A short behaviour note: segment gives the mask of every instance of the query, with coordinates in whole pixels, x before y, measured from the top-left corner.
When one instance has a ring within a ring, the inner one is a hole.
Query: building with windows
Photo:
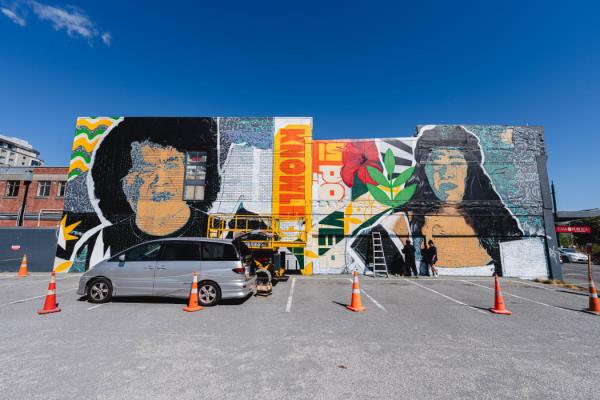
[[[39,158],[40,154],[39,151],[35,150],[27,141],[13,137],[11,137],[0,135],[0,166],[24,166],[28,167],[33,166],[41,166],[44,162]]]
[[[29,227],[59,227],[65,200],[68,167],[47,167],[0,167],[0,193],[1,197],[0,204],[0,227],[14,227],[18,226]]]
[[[230,238],[244,235],[249,248],[285,255],[284,267],[305,274],[374,273],[375,262],[392,273],[411,274],[410,257],[405,257],[407,239],[416,247],[416,267],[429,256],[425,246],[431,239],[437,248],[437,265],[440,275],[500,275],[530,278],[547,277],[561,278],[546,167],[546,150],[541,126],[472,125],[420,125],[413,135],[389,138],[313,140],[312,118],[155,118],[99,117],[78,119],[69,168],[65,202],[54,265],[56,271],[81,271],[93,267],[97,262],[147,240],[183,236]],[[41,196],[56,189],[39,183],[34,188]],[[375,257],[379,241],[384,251],[384,259]]]

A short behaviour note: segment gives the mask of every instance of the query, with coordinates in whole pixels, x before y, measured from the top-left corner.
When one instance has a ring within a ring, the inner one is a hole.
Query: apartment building
[[[40,166],[43,164],[43,160],[41,160],[39,151],[35,150],[31,144],[24,140],[13,137],[10,137],[0,134],[0,166],[8,166],[31,167]]]

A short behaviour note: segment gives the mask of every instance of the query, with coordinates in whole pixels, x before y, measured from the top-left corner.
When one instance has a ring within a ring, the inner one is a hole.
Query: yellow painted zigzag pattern
[[[76,131],[73,144],[68,176],[68,180],[71,180],[88,170],[92,157],[93,152],[104,135],[106,131],[123,120],[123,117],[78,117],[76,125]]]

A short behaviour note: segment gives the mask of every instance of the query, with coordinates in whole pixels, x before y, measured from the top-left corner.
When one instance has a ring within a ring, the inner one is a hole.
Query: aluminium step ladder
[[[384,273],[386,277],[389,277],[388,269],[387,264],[384,253],[382,240],[380,232],[372,232],[373,268],[373,278],[377,277],[378,274],[383,275]]]

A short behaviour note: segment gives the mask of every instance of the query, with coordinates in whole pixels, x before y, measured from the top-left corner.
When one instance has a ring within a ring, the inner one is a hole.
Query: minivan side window
[[[202,259],[205,261],[238,261],[239,259],[238,255],[233,245],[229,244],[218,243],[202,242]]]
[[[163,251],[161,252],[160,259],[162,261],[200,261],[200,243],[196,242],[164,242],[163,245]]]
[[[141,245],[134,248],[130,250],[125,253],[125,262],[146,261],[155,261],[160,251],[161,243],[150,243]]]

